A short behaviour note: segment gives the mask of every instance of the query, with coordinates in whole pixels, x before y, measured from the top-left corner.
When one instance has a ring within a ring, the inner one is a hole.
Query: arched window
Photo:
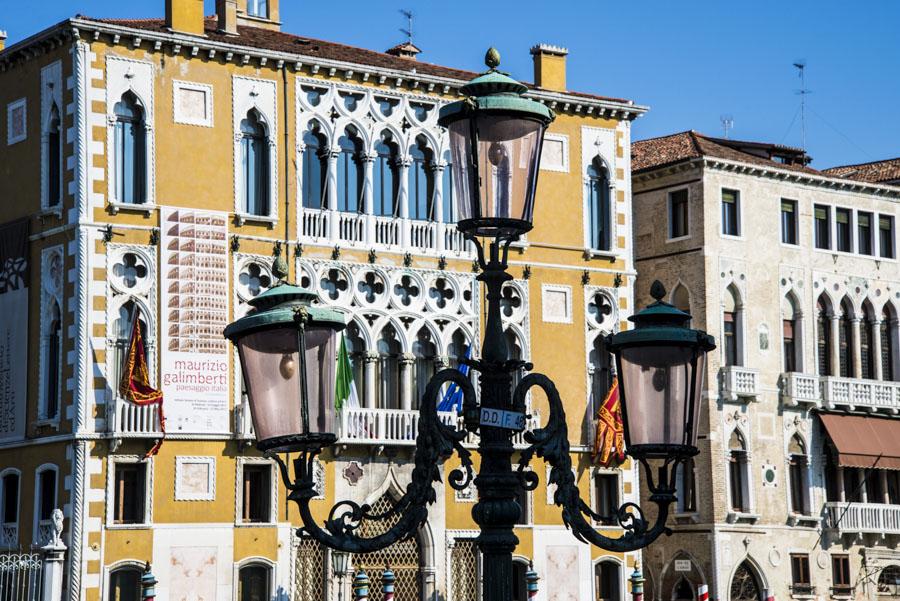
[[[894,381],[894,362],[896,354],[894,332],[896,325],[896,320],[889,306],[885,305],[882,311],[882,317],[880,329],[881,345],[881,349],[882,379],[886,381]]]
[[[850,300],[845,297],[840,304],[841,312],[839,323],[839,375],[842,377],[852,377],[853,373],[852,368],[854,356],[857,350],[852,347],[852,320],[853,312]]]
[[[867,301],[863,304],[862,311],[862,318],[860,324],[860,342],[859,355],[862,377],[868,379],[876,379],[876,359],[872,356],[875,331],[875,327],[874,312],[870,303]]]
[[[589,240],[590,248],[597,250],[611,250],[611,217],[610,194],[610,183],[609,174],[605,167],[599,159],[595,159],[593,163],[587,169],[587,197],[589,228]]]
[[[594,579],[595,601],[622,601],[621,573],[621,566],[617,563],[613,561],[600,561],[594,565]]]
[[[377,342],[377,349],[379,356],[376,379],[379,384],[379,396],[377,400],[377,407],[385,409],[400,409],[400,393],[399,389],[400,375],[400,364],[401,346],[396,332],[391,325],[385,325]]]
[[[368,398],[367,395],[365,376],[365,365],[366,347],[360,331],[359,326],[355,321],[351,321],[348,325],[344,335],[348,356],[350,360],[353,377],[360,400]]]
[[[256,110],[251,110],[240,124],[241,138],[241,153],[242,177],[241,184],[242,208],[248,215],[265,216],[270,215],[270,192],[269,185],[270,167],[269,148],[266,129],[261,116]]]
[[[60,205],[62,198],[62,152],[61,121],[58,107],[55,102],[51,105],[47,134],[47,188],[48,192],[47,203],[49,207],[55,207]]]
[[[384,132],[374,147],[376,154],[375,163],[373,167],[373,194],[374,214],[380,216],[397,216],[399,212],[397,201],[399,186],[398,168],[399,163],[397,146],[389,132]]]
[[[728,366],[742,366],[743,312],[738,299],[738,294],[734,286],[729,286],[725,292],[723,316],[723,345],[724,363]]]
[[[512,601],[528,601],[526,576],[529,566],[526,561],[518,558],[513,558],[513,586]]]
[[[762,598],[762,588],[752,567],[745,560],[737,568],[732,579],[729,597],[730,601],[760,601]]]
[[[674,601],[694,601],[694,591],[692,586],[686,578],[682,576],[674,589],[672,597]]]
[[[239,569],[238,596],[238,601],[269,601],[271,595],[270,591],[271,571],[271,567],[266,565],[256,563],[243,566]]]
[[[131,92],[126,92],[114,107],[114,112],[116,120],[114,128],[114,147],[113,151],[115,164],[116,199],[119,203],[140,204],[145,203],[146,193],[146,130],[143,111],[136,96]]]
[[[802,371],[801,351],[802,347],[802,337],[800,331],[800,315],[795,297],[791,292],[782,299],[782,329],[783,343],[782,347],[783,359],[783,368],[785,372],[793,372]]]
[[[359,213],[362,209],[363,177],[362,162],[362,142],[359,137],[359,133],[352,126],[344,130],[344,134],[338,140],[338,147],[341,151],[337,160],[337,210],[349,213]]]
[[[671,304],[683,312],[690,313],[690,296],[688,290],[683,284],[679,283],[672,292],[671,297]]]
[[[880,595],[887,595],[891,597],[900,597],[900,565],[887,565],[880,573],[878,578],[877,591]]]
[[[729,442],[729,453],[728,457],[730,504],[731,510],[735,512],[744,512],[749,511],[749,491],[747,446],[741,433],[736,429],[732,432]]]
[[[19,543],[18,530],[20,499],[20,472],[13,468],[8,468],[0,479],[0,513],[2,513],[2,524],[0,524],[0,546],[7,548],[17,548]]]
[[[454,194],[452,173],[451,154],[448,149],[444,154],[444,160],[445,166],[442,173],[442,182],[441,180],[442,190],[443,214],[441,218],[444,223],[453,223],[457,222],[456,209],[454,202]]]
[[[434,186],[434,153],[428,146],[424,137],[419,136],[410,150],[410,156],[412,160],[409,170],[408,194],[409,206],[409,215],[410,219],[425,220],[436,219],[433,208]]]
[[[412,346],[412,353],[415,358],[413,376],[415,396],[412,403],[412,409],[418,409],[421,398],[429,381],[435,372],[436,346],[430,331],[424,327],[418,332]]]
[[[465,335],[462,330],[457,330],[452,336],[447,350],[447,354],[450,360],[450,368],[457,369],[459,365],[459,358],[465,356],[469,344]]]
[[[302,192],[303,208],[320,209],[324,207],[325,189],[325,183],[327,179],[327,150],[326,142],[318,122],[312,120],[303,135],[302,170]]]
[[[115,355],[109,384],[117,396],[123,370],[131,339],[132,326],[134,318],[136,305],[134,301],[130,300],[121,305],[118,310],[118,314],[113,324]],[[145,346],[145,353],[149,356],[151,348],[151,342],[147,334],[147,326],[143,310],[140,317],[141,336]]]
[[[788,448],[791,511],[798,514],[809,515],[811,511],[809,493],[809,479],[808,475],[809,461],[804,442],[796,433],[791,439]]]
[[[57,466],[49,464],[44,464],[37,469],[35,475],[35,495],[34,500],[35,504],[34,523],[34,541],[39,544],[46,544],[49,540],[52,527],[52,512],[57,506]]]
[[[604,401],[612,384],[614,372],[612,355],[608,349],[603,335],[598,335],[594,340],[589,356],[591,376],[591,399],[592,403],[591,416],[593,418]]]
[[[830,356],[831,356],[831,314],[830,305],[826,297],[822,294],[817,302],[816,308],[817,330],[816,336],[817,340],[817,358],[818,374],[824,376],[828,376],[832,375]]]
[[[45,330],[43,336],[43,363],[44,367],[43,396],[41,400],[41,407],[40,418],[45,419],[54,419],[58,416],[61,391],[62,358],[61,314],[59,306],[55,299],[51,299],[50,304],[48,318],[45,324]]]
[[[109,592],[107,597],[107,601],[139,601],[142,599],[141,592],[141,584],[142,570],[135,566],[127,566],[113,570],[110,574],[110,579]]]

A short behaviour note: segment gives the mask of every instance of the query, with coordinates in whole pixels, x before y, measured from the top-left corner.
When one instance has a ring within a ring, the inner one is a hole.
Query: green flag
[[[347,351],[344,337],[342,334],[337,360],[336,379],[335,402],[335,407],[338,411],[345,406],[349,408],[359,408],[360,405],[351,365]]]

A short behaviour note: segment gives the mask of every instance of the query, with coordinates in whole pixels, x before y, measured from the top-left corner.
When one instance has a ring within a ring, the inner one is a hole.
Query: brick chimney
[[[386,50],[385,53],[394,56],[411,60],[417,60],[417,55],[423,52],[411,42],[404,42]]]
[[[562,47],[545,44],[539,44],[532,47],[530,51],[533,57],[534,69],[534,85],[540,88],[556,91],[566,91],[566,58],[568,50]]]
[[[7,32],[3,30],[0,30],[0,51],[1,51],[5,48],[7,36]]]
[[[216,12],[218,24],[218,30],[226,34],[237,35],[237,0],[216,0]]]
[[[203,0],[166,0],[165,8],[166,26],[173,31],[183,33],[198,35],[204,35],[204,21]]]

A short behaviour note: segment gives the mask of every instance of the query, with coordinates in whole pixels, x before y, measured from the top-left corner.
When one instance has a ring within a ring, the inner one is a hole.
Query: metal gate
[[[40,553],[9,553],[0,555],[0,601],[37,601],[41,598],[42,570],[42,558]]]

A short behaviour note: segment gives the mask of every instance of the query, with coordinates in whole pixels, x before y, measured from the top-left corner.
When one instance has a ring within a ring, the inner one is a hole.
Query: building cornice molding
[[[0,73],[23,59],[27,60],[44,53],[48,42],[51,49],[72,39],[84,38],[89,41],[98,41],[101,35],[110,36],[113,44],[124,44],[127,38],[132,49],[148,43],[153,51],[162,51],[164,46],[176,55],[189,50],[188,57],[198,57],[201,53],[209,60],[221,54],[227,62],[246,65],[254,60],[260,67],[269,66],[277,70],[286,65],[299,74],[304,68],[312,75],[322,75],[347,81],[372,82],[400,89],[461,97],[459,88],[468,81],[448,77],[398,70],[389,68],[240,45],[201,37],[171,32],[152,31],[75,17],[62,22],[9,47],[0,54]],[[559,112],[621,120],[633,120],[647,112],[650,108],[632,102],[598,98],[532,88],[525,95]]]
[[[896,186],[866,182],[797,171],[713,157],[698,157],[655,168],[649,168],[633,173],[634,183],[644,183],[654,181],[665,177],[700,168],[706,168],[714,170],[779,180],[786,183],[806,185],[841,191],[861,193],[900,199],[900,186]]]

